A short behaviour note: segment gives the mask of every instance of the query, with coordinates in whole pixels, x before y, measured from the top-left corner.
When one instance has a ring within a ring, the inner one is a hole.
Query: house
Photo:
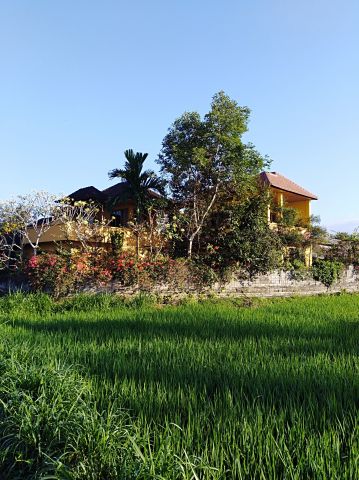
[[[101,216],[108,221],[101,233],[101,239],[96,239],[105,247],[110,246],[113,233],[120,232],[123,236],[123,249],[134,252],[136,248],[136,239],[128,224],[135,216],[135,202],[129,182],[121,182],[101,191],[93,186],[82,188],[72,193],[68,196],[73,202],[94,202],[99,206]],[[270,188],[273,198],[273,204],[268,207],[268,222],[271,228],[275,229],[278,222],[281,209],[288,206],[296,211],[298,220],[303,227],[298,227],[305,236],[306,230],[303,226],[309,224],[311,213],[310,208],[312,200],[317,200],[316,196],[289,179],[276,172],[262,172],[259,179]],[[43,235],[40,241],[40,246],[43,251],[56,251],[56,244],[70,243],[72,247],[78,247],[80,243],[74,232],[65,231],[62,224],[53,224]],[[312,260],[312,250],[309,246],[305,253],[306,264],[310,267]],[[153,198],[162,198],[159,194],[150,190],[149,195]],[[141,249],[147,249],[145,234],[142,240]]]
[[[128,225],[135,216],[135,202],[130,185],[126,182],[120,182],[102,191],[93,186],[81,188],[70,194],[65,198],[65,203],[90,202],[96,204],[98,210],[97,219],[103,221],[104,226],[98,229],[98,236],[87,243],[105,248],[110,248],[114,234],[119,233],[123,236],[123,250],[135,252],[137,247],[136,239]],[[55,252],[60,245],[63,247],[81,248],[81,242],[76,233],[76,229],[66,228],[60,221],[55,222],[42,234],[39,245],[42,251],[47,252]],[[25,256],[29,257],[33,255],[33,251],[30,247],[29,242],[25,241],[24,246]],[[142,235],[142,242],[139,248],[144,249],[148,248],[148,240],[145,235]],[[162,198],[159,194],[150,189],[148,193],[151,198]],[[37,233],[29,231],[31,240],[35,240]]]
[[[271,229],[276,229],[284,208],[289,208],[294,210],[296,214],[297,225],[295,229],[300,232],[304,237],[308,231],[306,227],[310,223],[311,215],[311,200],[318,200],[318,197],[289,179],[277,172],[261,172],[260,177],[261,181],[270,188],[273,200],[272,205],[268,206],[268,222]],[[303,253],[306,266],[310,267],[312,264],[313,253],[311,244],[305,248]]]
[[[309,223],[311,215],[311,200],[318,200],[318,197],[284,176],[276,172],[263,172],[259,175],[262,182],[270,187],[273,197],[273,201],[275,208],[268,207],[268,223],[276,223],[278,219],[277,216],[281,208],[288,207],[295,210],[299,221],[304,225]]]

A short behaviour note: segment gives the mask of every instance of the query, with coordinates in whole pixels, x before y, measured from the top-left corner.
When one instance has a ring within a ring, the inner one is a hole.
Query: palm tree
[[[163,195],[165,182],[154,171],[150,170],[142,171],[144,163],[149,154],[147,153],[134,152],[132,149],[127,149],[124,153],[126,161],[123,169],[114,169],[109,172],[108,175],[110,179],[120,178],[128,183],[135,203],[136,218],[135,220],[137,225],[143,222],[146,210],[146,209],[152,196],[151,191],[155,191]],[[139,235],[137,235],[137,255],[139,252]],[[114,198],[111,202],[117,203],[118,199]]]

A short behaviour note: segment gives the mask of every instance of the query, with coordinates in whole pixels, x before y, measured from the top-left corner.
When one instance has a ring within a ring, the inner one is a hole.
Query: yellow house
[[[72,193],[68,197],[74,202],[82,201],[86,202],[91,201],[96,202],[100,208],[100,215],[107,220],[107,226],[100,231],[100,235],[95,242],[105,247],[110,246],[112,233],[121,232],[123,236],[123,250],[135,252],[137,247],[136,239],[128,225],[135,215],[135,203],[130,185],[126,182],[120,182],[102,191],[92,186],[82,188]],[[310,205],[312,200],[317,200],[316,196],[302,187],[277,172],[261,172],[260,180],[270,188],[274,202],[274,208],[268,207],[268,222],[271,228],[277,228],[278,215],[283,207],[289,207],[295,209],[298,219],[302,225],[307,225],[310,220]],[[55,251],[58,243],[69,244],[73,247],[80,247],[81,243],[77,237],[75,230],[67,229],[61,223],[54,223],[41,236],[39,245],[42,251]],[[312,250],[309,246],[305,253],[306,264],[310,266],[312,262]],[[148,249],[146,235],[141,235],[141,251]],[[31,257],[32,252],[30,245],[25,243],[25,253]],[[161,198],[158,193],[150,190],[149,195],[154,198]],[[299,228],[305,236],[306,228]]]
[[[135,203],[130,185],[126,182],[120,182],[102,191],[92,186],[82,188],[70,194],[67,198],[72,202],[95,202],[99,209],[98,219],[103,219],[106,225],[98,229],[98,236],[87,243],[94,245],[109,248],[112,241],[112,237],[114,233],[121,233],[123,237],[123,251],[135,252],[137,247],[136,243],[136,239],[128,225],[135,216]],[[52,223],[49,228],[45,230],[40,239],[39,246],[42,251],[49,252],[55,252],[60,244],[64,246],[68,245],[72,248],[81,248],[81,242],[76,232],[76,229],[57,221]],[[25,240],[24,245],[25,256],[31,257],[34,251],[30,246],[29,242]],[[148,247],[148,238],[143,233],[140,248],[145,251]],[[28,235],[33,243],[36,239],[36,232],[31,228]],[[149,196],[153,198],[160,198],[160,195],[150,189]]]
[[[298,218],[303,224],[307,224],[310,220],[311,212],[311,201],[319,198],[310,192],[277,172],[262,172],[260,175],[261,180],[271,188],[271,189],[276,207],[282,208],[286,206],[292,208],[297,212]],[[269,222],[275,222],[276,219],[277,209],[274,210],[269,207],[268,214],[268,218]]]
[[[307,232],[306,225],[310,224],[311,212],[311,200],[318,200],[318,197],[289,179],[277,172],[262,172],[260,175],[262,182],[270,187],[273,199],[273,206],[268,206],[268,223],[272,229],[276,229],[281,210],[286,207],[294,209],[296,213],[299,226],[296,228],[305,236]],[[312,266],[312,247],[308,246],[304,253],[306,266]]]

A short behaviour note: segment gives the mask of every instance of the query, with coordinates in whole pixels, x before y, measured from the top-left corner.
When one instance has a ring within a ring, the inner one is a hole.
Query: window
[[[128,222],[128,209],[120,209],[112,212],[112,217],[114,217],[111,222],[111,226],[118,227],[122,226],[126,226]]]

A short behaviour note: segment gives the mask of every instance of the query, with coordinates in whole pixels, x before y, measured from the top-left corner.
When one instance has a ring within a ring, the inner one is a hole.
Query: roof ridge
[[[124,181],[122,182],[118,182],[100,191],[105,192],[107,192],[109,190],[119,186],[120,185],[130,184],[128,183],[130,182]]]

